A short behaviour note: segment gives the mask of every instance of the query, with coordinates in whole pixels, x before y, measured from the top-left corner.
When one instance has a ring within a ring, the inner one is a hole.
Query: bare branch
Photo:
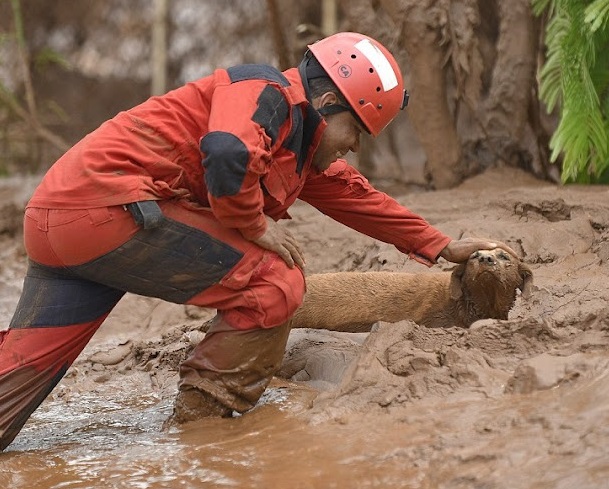
[[[26,44],[23,26],[23,20],[21,10],[20,0],[11,0],[18,50],[22,67],[22,74],[25,86],[25,96],[28,108],[30,113],[33,118],[36,118],[36,106],[34,93],[29,66],[29,55]]]
[[[2,103],[34,129],[34,130],[40,137],[48,142],[64,153],[70,146],[65,140],[40,124],[40,122],[29,113],[26,109],[21,106],[17,100],[4,86],[0,84],[0,103]]]
[[[293,66],[294,61],[290,51],[282,23],[278,5],[276,0],[267,0],[267,5],[270,18],[272,33],[276,52],[279,59],[279,66],[281,70],[285,70]]]

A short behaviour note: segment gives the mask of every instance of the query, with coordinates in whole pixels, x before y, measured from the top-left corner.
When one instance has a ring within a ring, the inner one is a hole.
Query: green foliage
[[[551,161],[556,162],[559,156],[563,156],[562,182],[597,183],[609,183],[609,0],[532,0],[533,10],[537,16],[547,12],[548,20],[545,39],[547,50],[547,58],[540,72],[540,99],[546,103],[549,112],[559,106],[560,117],[559,124],[550,142]]]
[[[37,52],[34,58],[34,62],[36,69],[41,70],[52,64],[56,64],[61,66],[66,69],[70,69],[71,67],[69,62],[59,53],[47,47],[43,47],[42,49]]]

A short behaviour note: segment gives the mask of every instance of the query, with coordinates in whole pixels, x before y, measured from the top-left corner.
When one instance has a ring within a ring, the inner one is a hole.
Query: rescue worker
[[[376,188],[342,158],[349,151],[357,152],[362,131],[377,136],[408,103],[398,63],[384,46],[363,34],[343,32],[311,44],[300,66],[282,72],[265,65],[245,65],[224,69],[122,112],[82,139],[49,169],[26,207],[23,232],[29,262],[22,293],[8,330],[0,332],[0,451],[7,447],[39,404],[49,394],[126,291],[173,302],[218,309],[210,331],[181,366],[179,387],[172,420],[183,422],[206,416],[230,416],[233,411],[245,412],[255,405],[282,361],[289,330],[289,321],[305,294],[304,256],[296,238],[276,221],[289,217],[288,209],[298,197],[344,225],[387,243],[430,267],[440,256],[452,262],[465,261],[474,250],[501,247],[514,254],[507,245],[486,240],[453,240]]]

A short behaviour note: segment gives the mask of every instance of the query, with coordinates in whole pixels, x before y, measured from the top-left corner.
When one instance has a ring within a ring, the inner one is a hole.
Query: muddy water
[[[259,406],[242,417],[201,421],[178,429],[159,429],[171,410],[171,403],[156,396],[122,392],[120,401],[92,392],[46,401],[8,451],[0,455],[0,487],[13,488],[220,488],[224,487],[267,488],[609,488],[609,450],[604,445],[609,429],[609,372],[595,372],[572,388],[559,388],[530,395],[488,399],[480,397],[445,400],[440,405],[432,400],[381,415],[326,412],[330,419],[316,421],[306,414],[315,392],[296,384],[282,382],[268,390]]]
[[[165,431],[159,429],[172,408],[153,396],[110,401],[91,394],[73,396],[69,403],[59,400],[47,402],[37,411],[10,450],[0,455],[0,487],[21,488],[103,488],[246,487],[254,488],[297,487],[401,487],[402,477],[414,475],[407,467],[395,463],[396,449],[395,440],[367,448],[368,436],[377,439],[379,434],[371,434],[340,423],[332,427],[312,426],[298,415],[312,397],[312,391],[292,386],[271,388],[256,409],[247,415],[227,420],[208,420],[192,424],[187,427]]]

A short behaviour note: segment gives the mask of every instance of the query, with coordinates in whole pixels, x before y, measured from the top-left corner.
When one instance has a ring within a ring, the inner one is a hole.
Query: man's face
[[[312,165],[320,172],[326,170],[336,159],[344,157],[350,151],[357,152],[359,148],[360,135],[363,129],[354,117],[349,111],[344,111],[336,114],[325,116],[327,127],[323,134],[319,145],[313,157]]]

